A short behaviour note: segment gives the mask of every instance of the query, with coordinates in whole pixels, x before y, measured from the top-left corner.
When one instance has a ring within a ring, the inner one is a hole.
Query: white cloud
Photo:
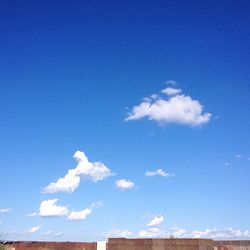
[[[26,215],[29,217],[34,217],[38,215],[38,213],[36,212],[34,212]]]
[[[69,220],[85,220],[92,212],[93,211],[89,208],[85,208],[87,209],[84,209],[80,211],[73,211],[69,214],[68,219]]]
[[[0,225],[3,225],[5,223],[2,221],[0,221]]]
[[[6,213],[11,211],[11,209],[9,208],[1,208],[0,211],[0,213]]]
[[[53,232],[54,231],[49,230],[45,232],[41,235],[47,236],[52,234]]]
[[[163,93],[169,96],[174,95],[180,94],[182,91],[181,89],[171,88],[172,87],[168,87],[160,91]]]
[[[91,209],[94,208],[98,208],[103,206],[103,203],[100,199],[100,201],[92,203],[90,207]]]
[[[170,85],[176,85],[176,81],[174,80],[167,80],[166,83]]]
[[[162,170],[163,169],[158,169],[155,171],[147,171],[145,174],[145,176],[152,177],[159,175],[157,176],[167,177],[171,177],[176,175],[173,173],[168,173]]]
[[[127,230],[114,229],[112,230],[106,234],[106,236],[107,238],[112,237],[121,237],[125,238],[131,236],[132,234],[133,233]]]
[[[148,97],[142,101],[139,105],[133,107],[132,111],[130,112],[125,120],[129,121],[132,120],[137,120],[146,117],[150,120],[153,120],[160,124],[170,124],[172,123],[193,126],[192,127],[204,124],[210,121],[211,115],[210,113],[203,113],[203,107],[198,100],[194,100],[189,96],[179,94],[169,97],[159,97],[155,99]],[[177,92],[177,89],[167,88],[162,92]]]
[[[55,182],[50,183],[44,190],[44,193],[48,193],[65,192],[73,192],[79,186],[80,182],[80,177],[76,175],[75,176],[75,171],[72,169],[68,171],[68,173],[62,178],[60,178]]]
[[[51,200],[46,200],[41,202],[39,210],[39,215],[43,217],[48,217],[63,216],[67,215],[69,212],[69,210],[64,206],[55,205],[58,200],[59,199],[49,199]]]
[[[157,215],[159,216],[155,216],[147,225],[149,227],[154,227],[158,226],[162,224],[164,220],[164,217],[161,215]]]
[[[145,230],[140,231],[138,234],[139,237],[155,237],[160,235],[160,229],[155,227],[150,227],[152,228],[149,228]]]
[[[55,232],[55,236],[59,237],[63,235],[65,233],[61,232],[57,232],[56,234]]]
[[[76,220],[74,221],[79,220],[85,220],[91,213],[92,215],[93,209],[98,208],[102,206],[103,206],[103,202],[101,201],[97,201],[99,202],[92,203],[90,207],[79,211],[74,211],[70,212],[70,214],[68,216],[68,220],[73,220],[71,221]]]
[[[123,179],[119,179],[121,180],[117,180],[116,183],[116,187],[121,190],[124,190],[133,188],[135,185],[132,181]]]
[[[32,234],[40,230],[41,226],[37,226],[33,227],[29,230],[28,231],[27,233]]]
[[[94,182],[100,181],[110,176],[114,175],[109,168],[106,167],[103,163],[99,162],[90,162],[84,152],[79,151],[75,151],[74,157],[78,163],[78,165],[73,169],[68,170],[68,172],[64,177],[60,178],[54,182],[50,183],[48,186],[44,188],[43,192],[45,193],[68,192],[73,192],[79,185],[82,177],[89,179]]]
[[[170,236],[178,237],[182,237],[188,232],[184,229],[180,228],[176,227],[177,228],[171,228],[170,231]]]
[[[242,158],[242,155],[241,154],[237,154],[236,157],[237,158]]]
[[[250,238],[250,231],[247,230],[243,231],[239,230],[241,229],[233,229],[232,227],[228,227],[230,228],[220,229],[221,230],[214,228],[216,229],[207,229],[203,231],[193,231],[192,234],[194,238],[203,238],[201,237],[209,238],[222,239],[231,238],[229,239],[238,238]]]

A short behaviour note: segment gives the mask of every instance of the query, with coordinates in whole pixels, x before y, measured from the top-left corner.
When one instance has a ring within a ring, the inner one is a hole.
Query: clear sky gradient
[[[250,2],[245,0],[229,1],[48,1],[14,1],[0,0],[0,167],[1,171],[0,194],[0,232],[5,239],[20,240],[54,240],[89,241],[104,240],[110,236],[143,237],[167,237],[172,234],[177,237],[250,238],[250,231],[250,180],[250,42]]]

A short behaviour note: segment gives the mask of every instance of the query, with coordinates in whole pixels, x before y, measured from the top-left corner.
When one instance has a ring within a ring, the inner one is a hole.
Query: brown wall
[[[213,241],[211,240],[195,239],[135,239],[115,238],[110,238],[107,245],[107,250],[213,250]]]
[[[72,242],[15,242],[11,244],[8,244],[8,247],[12,247],[9,249],[18,250],[97,250],[97,243],[90,243]]]
[[[216,241],[205,239],[152,239],[137,239],[115,238],[110,238],[108,241],[106,250],[250,250],[250,240],[223,241]],[[97,242],[90,243],[80,242],[16,242],[10,243],[10,242],[6,245],[8,250],[97,250]]]
[[[214,241],[214,250],[250,250],[250,240],[234,240],[232,241]]]

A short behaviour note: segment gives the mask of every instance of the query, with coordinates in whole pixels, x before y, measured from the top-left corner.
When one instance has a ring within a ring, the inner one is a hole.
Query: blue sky
[[[171,235],[178,237],[250,238],[249,196],[250,156],[250,100],[249,17],[250,5],[248,1],[213,1],[124,1],[0,1],[0,165],[1,171],[0,194],[0,231],[6,239],[21,240],[60,240],[89,241],[104,240],[110,236],[143,237],[167,237]]]

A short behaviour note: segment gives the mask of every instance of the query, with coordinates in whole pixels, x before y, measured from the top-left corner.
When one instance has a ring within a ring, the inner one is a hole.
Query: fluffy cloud
[[[49,217],[64,216],[68,214],[69,212],[69,210],[64,206],[57,205],[56,202],[59,200],[57,199],[49,199],[51,200],[46,200],[41,202],[39,210],[39,215],[43,217]]]
[[[93,209],[98,208],[102,206],[103,206],[103,202],[101,201],[97,201],[99,202],[92,203],[90,207],[79,211],[74,211],[70,212],[70,214],[68,216],[68,220],[76,221],[77,220],[85,220],[91,213],[92,215]]]
[[[11,209],[9,208],[1,208],[0,211],[0,213],[6,213],[11,211]]]
[[[149,228],[145,230],[140,231],[138,234],[139,237],[155,237],[160,235],[160,231],[159,228],[155,227],[150,227],[152,228]]]
[[[93,211],[89,208],[85,208],[87,209],[84,209],[80,211],[73,211],[69,214],[68,219],[69,220],[85,220],[92,212]]]
[[[220,239],[231,238],[250,238],[250,231],[247,230],[243,231],[239,230],[241,229],[233,229],[232,227],[228,227],[230,228],[220,229],[221,230],[214,228],[216,229],[207,229],[203,231],[196,231],[192,232],[193,237],[196,238],[203,238],[201,237],[210,238],[215,238]]]
[[[124,238],[128,237],[132,235],[132,232],[131,232],[127,230],[113,229],[115,230],[112,230],[106,234],[106,236],[107,238],[112,237],[120,237]]]
[[[37,227],[33,227],[29,230],[28,231],[27,233],[32,234],[40,230],[41,226],[35,226]]]
[[[121,180],[117,180],[116,183],[116,187],[121,190],[124,190],[133,188],[135,185],[132,181],[123,179],[119,179]]]
[[[132,120],[137,120],[146,117],[150,120],[153,120],[160,124],[168,124],[173,123],[192,126],[192,127],[204,124],[210,121],[211,115],[210,113],[203,113],[203,107],[198,100],[194,100],[189,96],[181,94],[180,95],[181,89],[167,88],[160,92],[162,92],[168,95],[171,95],[171,97],[163,97],[159,96],[156,98],[149,97],[145,98],[139,105],[133,107],[132,111],[128,115],[126,119],[127,121]]]
[[[158,169],[155,171],[147,171],[145,174],[145,176],[151,177],[159,175],[158,176],[166,177],[170,177],[176,175],[173,173],[168,173],[162,170],[163,169]]]
[[[174,95],[180,94],[182,91],[183,90],[169,87],[164,89],[161,91],[161,92],[169,96]]]
[[[50,183],[47,187],[44,188],[43,192],[45,193],[68,192],[73,192],[79,185],[82,177],[89,179],[94,182],[100,181],[108,177],[113,175],[113,174],[110,169],[106,167],[103,163],[99,162],[90,162],[84,152],[78,151],[73,156],[79,164],[76,167],[76,168],[68,170],[68,172],[64,177],[60,178],[54,182]]]
[[[161,215],[159,215],[155,217],[146,225],[149,227],[154,227],[158,226],[162,224],[164,220],[164,217]]]

